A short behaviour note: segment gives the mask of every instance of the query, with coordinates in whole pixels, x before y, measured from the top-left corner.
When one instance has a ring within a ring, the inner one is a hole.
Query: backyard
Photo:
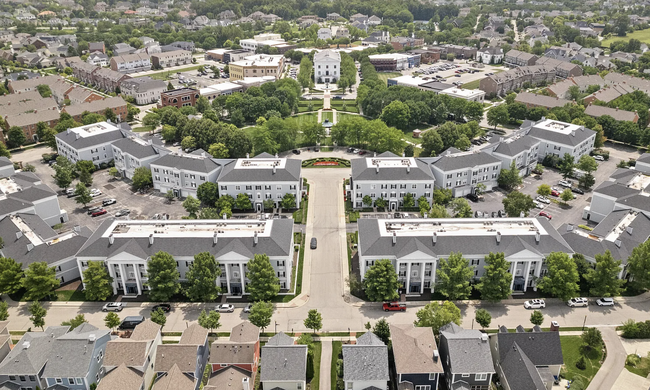
[[[573,381],[571,388],[577,390],[585,390],[593,378],[601,367],[600,361],[602,357],[602,351],[595,349],[588,349],[584,347],[584,344],[580,336],[560,336],[565,369],[564,375],[566,379]],[[576,362],[578,362],[583,355],[585,357],[586,367],[583,371],[576,367]]]
[[[601,47],[605,47],[609,48],[612,42],[619,41],[623,41],[627,42],[631,39],[636,39],[644,43],[650,43],[650,29],[646,29],[642,30],[638,30],[628,34],[624,37],[614,36],[614,35],[610,38],[601,41]]]

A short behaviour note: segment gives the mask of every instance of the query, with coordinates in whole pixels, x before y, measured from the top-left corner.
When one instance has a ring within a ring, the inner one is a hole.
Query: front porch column
[[[530,270],[531,265],[531,261],[529,261],[526,263],[525,276],[524,291],[525,293],[528,287],[528,282]]]
[[[424,282],[426,270],[426,262],[422,262],[424,263],[421,263],[420,275],[421,279],[420,288],[420,294],[423,294],[424,288]]]
[[[231,294],[231,290],[229,273],[229,265],[231,264],[226,264],[225,271],[226,275],[227,293],[229,295]]]
[[[437,268],[437,259],[435,259],[432,263],[432,273],[430,285],[431,287],[431,292],[433,293],[435,290],[435,284]]]
[[[400,273],[401,263],[402,262],[396,261],[396,272],[398,276],[398,283],[400,278]]]
[[[406,289],[406,294],[408,295],[410,292],[410,283],[411,271],[411,267],[412,263],[408,261],[407,266],[407,270]]]
[[[241,284],[242,292],[242,297],[245,293],[245,278],[244,267],[243,263],[239,263],[240,273]]]
[[[543,262],[543,260],[539,260],[537,266],[536,264],[536,269],[534,272],[534,276],[537,278],[539,278],[541,274],[541,269]],[[534,291],[537,291],[537,282],[535,282]]]
[[[514,261],[512,264],[511,274],[513,275],[511,283],[510,288],[511,292],[512,291],[514,286],[514,282],[516,274],[517,261]]]
[[[109,275],[110,275],[112,279],[112,283],[111,283],[113,290],[113,294],[116,295],[117,295],[117,282],[115,279],[114,265],[113,264],[109,264],[108,267]]]
[[[123,264],[119,264],[118,266],[120,271],[120,276],[122,284],[124,296],[127,293],[125,281],[125,273]]]
[[[133,264],[134,269],[134,273],[136,281],[137,291],[138,291],[138,295],[139,297],[142,293],[142,287],[140,277],[140,271],[139,264]]]

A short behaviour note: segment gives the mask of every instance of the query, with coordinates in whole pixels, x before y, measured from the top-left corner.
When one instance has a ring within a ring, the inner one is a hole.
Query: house
[[[91,65],[95,66],[99,66],[103,67],[108,65],[109,63],[109,57],[105,54],[104,53],[99,51],[95,51],[88,55],[86,62]]]
[[[327,13],[326,18],[329,21],[335,21],[343,17],[339,14],[334,12],[335,13]]]
[[[316,83],[335,83],[340,77],[340,66],[341,60],[340,53],[332,50],[327,49],[314,54],[313,60],[314,66],[314,78]]]
[[[60,155],[66,157],[70,162],[75,163],[83,160],[88,161],[92,161],[94,165],[98,166],[113,160],[113,151],[111,144],[115,141],[124,138],[123,131],[117,126],[109,122],[100,122],[93,124],[70,129],[56,135],[56,143]]]
[[[392,37],[390,43],[392,47],[396,50],[405,50],[408,48],[413,48],[425,45],[424,44],[424,38],[400,37]]]
[[[362,40],[362,45],[365,46],[384,43],[390,43],[390,32],[382,30],[376,30],[369,34],[370,35]]]
[[[69,326],[51,326],[46,328],[44,332],[26,332],[21,338],[4,360],[0,364],[0,382],[6,386],[10,383],[17,385],[16,389],[27,388],[48,388],[42,374],[49,358],[57,356],[51,356],[55,345],[56,338],[62,336],[69,330]]]
[[[368,17],[369,16],[358,13],[351,16],[350,17],[350,22],[359,22],[365,24],[366,24],[368,20]]]
[[[194,42],[186,41],[175,41],[168,45],[167,46],[175,48],[174,50],[182,50],[191,52],[195,51],[195,44]],[[174,51],[172,50],[167,50],[170,51]]]
[[[568,153],[578,161],[582,155],[588,154],[593,150],[596,136],[596,132],[583,126],[542,118],[540,121],[527,124],[519,133],[528,135],[541,141],[538,158],[541,162],[548,155],[555,155],[561,158]]]
[[[422,160],[429,162],[435,181],[435,188],[451,189],[453,197],[462,197],[475,192],[479,183],[484,186],[483,191],[489,191],[498,186],[497,180],[501,169],[501,161],[497,158],[485,152],[461,152],[453,153],[448,150],[442,153],[440,157],[423,159]]]
[[[115,293],[137,296],[142,294],[143,289],[147,289],[146,280],[146,265],[152,255],[160,251],[166,251],[177,260],[177,268],[183,281],[192,263],[195,249],[200,248],[213,254],[221,266],[222,272],[217,281],[226,295],[246,295],[246,263],[257,254],[267,254],[283,289],[288,288],[293,264],[293,224],[291,220],[274,219],[268,220],[166,220],[165,230],[174,234],[160,233],[158,225],[160,221],[106,219],[98,228],[77,255],[80,272],[86,267],[85,263],[90,260],[104,261],[108,268],[110,274],[114,279],[112,286]],[[221,224],[219,232],[214,232],[213,228],[217,223]],[[254,230],[245,227],[252,224],[256,226]],[[170,368],[172,363],[168,363],[166,367]]]
[[[503,48],[496,46],[487,46],[477,51],[477,57],[480,58],[481,62],[485,64],[498,64],[502,62],[504,57]]]
[[[334,34],[334,38],[350,38],[350,34],[348,28],[343,26],[341,26],[337,28]]]
[[[217,390],[225,388],[228,383],[234,383],[236,390],[237,383],[255,383],[260,357],[260,329],[249,322],[245,321],[232,328],[229,339],[225,340],[217,339],[211,344],[209,363],[211,366],[211,374],[208,385],[213,387]],[[237,380],[233,381],[233,375]],[[242,390],[247,389],[243,385]]]
[[[44,122],[50,127],[54,127],[58,122],[60,115],[58,109],[54,108],[46,109],[41,110],[35,109],[31,111],[19,114],[12,115],[8,115],[3,119],[9,128],[14,127],[21,127],[28,142],[34,141],[38,141],[37,128],[39,122]]]
[[[373,332],[368,332],[357,338],[357,344],[345,344],[342,346],[343,362],[343,380],[345,384],[345,389],[350,390],[362,390],[370,388],[385,389],[390,378],[388,362],[388,352],[387,347]]]
[[[488,95],[503,95],[515,89],[522,88],[526,83],[532,86],[547,83],[551,83],[555,80],[556,72],[554,68],[543,65],[534,65],[532,66],[521,66],[488,76],[480,80],[479,89],[483,91]]]
[[[89,50],[87,50],[91,53],[98,51],[102,53],[106,54],[106,50],[105,45],[103,41],[98,41],[100,42],[90,42],[89,45]]]
[[[143,105],[157,102],[160,98],[162,93],[167,90],[167,86],[164,81],[145,76],[145,77],[132,78],[122,81],[120,85],[120,88],[122,95],[132,97],[137,105]]]
[[[100,95],[88,89],[80,87],[75,87],[67,91],[65,95],[68,100],[70,100],[70,104],[78,104],[89,103],[94,101],[103,100],[104,98]]]
[[[84,323],[79,326],[53,340],[53,346],[42,374],[42,379],[48,389],[58,385],[67,388],[90,390],[92,385],[101,382],[100,370],[106,346],[111,337],[109,329],[101,330],[88,323]]]
[[[102,89],[106,91],[113,92],[117,89],[122,81],[130,78],[131,77],[121,72],[113,71],[112,69],[104,68],[95,68],[96,70],[92,72],[90,83],[99,89]]]
[[[303,191],[303,181],[301,175],[301,166],[297,160],[276,157],[266,153],[263,153],[252,158],[245,158],[224,161],[216,181],[219,189],[219,196],[229,195],[235,198],[242,193],[247,195],[251,200],[254,210],[259,212],[268,208],[264,204],[268,202],[273,202],[275,207],[279,206],[283,199],[288,196],[294,198],[296,207],[300,207]]]
[[[432,202],[432,195],[435,179],[427,163],[420,159],[412,157],[400,157],[388,151],[377,156],[351,159],[350,197],[355,208],[371,207],[377,199],[384,199],[388,201],[389,210],[396,210],[404,205],[404,198],[407,193],[412,195],[414,201],[424,196],[428,202]],[[363,200],[368,195],[373,202],[370,206],[364,205]]]
[[[180,108],[187,106],[194,106],[200,95],[199,91],[189,88],[178,88],[180,89],[168,90],[162,92],[160,98],[160,107],[170,106],[174,106]]]
[[[88,102],[64,107],[62,111],[67,113],[73,117],[76,121],[81,122],[83,113],[86,112],[102,114],[102,115],[108,110],[113,111],[118,121],[126,120],[127,116],[127,104],[120,95],[114,97],[106,98],[99,100],[92,100]]]
[[[589,104],[585,109],[585,114],[592,117],[597,118],[606,115],[610,116],[618,121],[627,121],[637,123],[639,119],[639,116],[637,112],[622,110],[605,106],[595,105]]]
[[[472,329],[465,329],[452,322],[440,328],[440,358],[444,367],[445,379],[447,383],[447,388],[453,389],[460,388],[469,388],[477,390],[489,390],[492,382],[492,376],[496,373],[493,363],[488,335],[478,330]]]
[[[371,26],[376,26],[381,24],[382,23],[382,19],[375,15],[373,15],[368,18],[367,24]]]
[[[362,280],[367,271],[377,260],[388,259],[392,262],[398,275],[398,280],[402,285],[400,292],[417,295],[430,288],[434,289],[436,278],[436,264],[439,259],[448,257],[452,252],[461,252],[474,268],[474,279],[480,278],[484,274],[485,257],[490,253],[504,252],[506,261],[511,264],[510,273],[514,276],[511,282],[511,290],[518,294],[531,288],[536,289],[536,282],[545,270],[543,260],[552,252],[574,253],[571,248],[545,218],[508,218],[494,219],[487,225],[477,225],[474,218],[461,219],[457,218],[441,219],[401,219],[397,225],[393,219],[364,219],[359,219],[359,267]]]
[[[161,326],[148,319],[137,325],[129,338],[117,338],[107,342],[104,359],[102,365],[104,374],[96,390],[134,390],[149,389],[155,376],[153,367],[155,362],[157,348],[162,344]]]
[[[320,28],[317,33],[317,39],[327,40],[332,38],[332,31],[330,28],[322,27],[324,28]]]
[[[556,72],[556,76],[560,78],[566,78],[580,76],[583,74],[582,67],[579,65],[570,62],[559,60],[554,58],[546,57],[541,57],[536,60],[535,65],[544,65],[548,67],[554,68]]]
[[[530,66],[535,65],[537,60],[539,57],[535,55],[517,50],[510,50],[505,54],[504,59],[504,64],[509,67]]]
[[[113,47],[113,55],[116,56],[120,56],[129,54],[133,54],[136,50],[136,49],[128,44],[124,43],[116,43]]]
[[[193,63],[192,62],[192,54],[190,51],[182,50],[174,50],[176,51],[171,51],[153,54],[151,57],[152,66],[157,69],[189,64]]]
[[[13,344],[10,333],[8,329],[8,325],[9,321],[0,321],[0,362],[5,359],[13,347]]]
[[[184,330],[180,340],[178,344],[164,344],[157,347],[154,365],[154,370],[157,375],[153,388],[157,390],[159,389],[198,390],[200,386],[209,353],[208,334],[208,330],[195,323]],[[177,370],[181,372],[183,377],[190,380],[195,386],[189,386],[190,381],[183,381],[178,387],[170,386],[175,382],[171,379],[178,374]],[[168,380],[171,384],[165,385]]]
[[[523,91],[516,95],[515,102],[523,104],[529,109],[537,107],[542,107],[550,110],[554,108],[563,107],[573,102],[562,98],[543,95],[539,95],[535,93],[525,92]]]
[[[163,146],[156,144],[150,139],[147,141],[135,136],[130,136],[127,138],[121,138],[111,143],[114,164],[120,174],[125,178],[132,180],[134,174],[136,169],[142,167],[149,168],[151,163],[162,156],[171,152]]]
[[[490,344],[494,365],[504,390],[530,389],[551,390],[554,383],[554,377],[559,377],[561,368],[564,363],[559,332],[546,332],[537,327],[531,332],[525,332],[523,327],[519,326],[516,333],[509,333],[507,328],[501,326],[498,333],[490,336]]]
[[[421,389],[425,388],[432,389],[437,389],[443,370],[432,328],[430,327],[416,327],[412,324],[400,325],[390,324],[390,332],[393,349],[394,363],[397,380],[398,388]]]
[[[110,61],[110,68],[114,71],[127,74],[130,73],[140,72],[150,70],[152,65],[152,61],[148,54],[144,53],[136,53],[132,54],[127,54],[113,57]]]
[[[8,85],[8,89],[10,93],[14,94],[27,92],[32,91],[37,91],[38,85],[47,85],[49,86],[63,79],[59,76],[51,75],[43,76],[39,75],[39,76],[31,78],[20,80],[9,80]]]
[[[306,381],[307,359],[308,349],[307,345],[295,345],[293,338],[281,332],[270,338],[262,349],[263,362],[261,367],[260,382],[264,388],[272,389],[279,388],[286,390],[299,390],[306,389]]]

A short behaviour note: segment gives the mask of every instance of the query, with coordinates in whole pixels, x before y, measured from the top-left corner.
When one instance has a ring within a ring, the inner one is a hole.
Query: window
[[[471,265],[479,265],[480,260],[478,259],[472,259],[471,261]]]
[[[470,377],[470,374],[464,374],[466,373],[462,374],[463,379],[464,378],[466,378]]]
[[[238,191],[242,190],[241,189],[241,186],[235,186],[235,190]]]
[[[58,384],[62,384],[62,379],[60,378],[55,378],[56,383]]]
[[[431,388],[431,386],[429,385],[416,385],[415,388],[415,390],[430,390]]]
[[[488,374],[486,373],[479,373],[475,374],[475,380],[478,381],[482,381],[487,380]]]
[[[19,378],[21,382],[25,382],[26,381],[26,377],[24,376],[19,376]]]
[[[74,378],[68,378],[68,381],[70,385],[74,385],[75,383]]]
[[[35,377],[36,376],[30,375],[29,376],[29,380],[33,382],[34,381],[36,380]]]
[[[220,189],[223,190],[227,190],[227,186],[222,186],[224,185],[220,186]]]

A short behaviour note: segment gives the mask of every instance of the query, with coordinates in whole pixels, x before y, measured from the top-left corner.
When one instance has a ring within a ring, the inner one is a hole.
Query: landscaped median
[[[338,158],[332,157],[325,157],[321,158],[317,158],[305,160],[301,163],[303,168],[325,168],[329,167],[340,168],[345,168],[350,167],[350,161],[345,159]]]

